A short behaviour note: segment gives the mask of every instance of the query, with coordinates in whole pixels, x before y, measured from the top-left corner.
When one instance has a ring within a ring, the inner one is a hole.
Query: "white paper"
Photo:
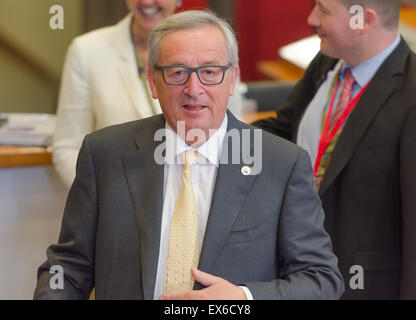
[[[280,48],[278,52],[281,57],[301,68],[306,69],[310,63],[320,50],[320,44],[321,40],[317,35],[313,35]]]
[[[47,146],[51,144],[52,137],[55,129],[56,121],[55,115],[49,114],[21,113],[7,113],[6,115],[8,119],[7,123],[0,127],[0,144],[3,145],[32,146]]]

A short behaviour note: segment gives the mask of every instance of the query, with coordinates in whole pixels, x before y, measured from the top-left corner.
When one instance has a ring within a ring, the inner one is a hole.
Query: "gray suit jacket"
[[[97,299],[152,299],[155,285],[161,227],[164,166],[156,164],[153,151],[161,144],[153,139],[156,130],[165,127],[165,118],[160,115],[154,117],[111,127],[92,133],[85,138],[77,162],[77,175],[69,194],[64,214],[59,244],[51,245],[47,251],[47,261],[38,269],[38,281],[34,296],[37,299],[86,299],[95,286]],[[319,198],[314,189],[312,168],[307,153],[293,144],[267,133],[263,133],[262,144],[262,171],[257,175],[244,176],[241,172],[242,164],[220,164],[198,269],[223,278],[237,285],[244,284],[248,286],[255,299],[338,299],[344,290],[343,280],[337,267],[337,259],[332,252],[330,240],[323,227],[324,215]],[[64,290],[53,290],[48,286],[51,276],[49,272],[51,265],[61,265],[64,270]],[[255,129],[236,119],[228,112],[228,129]],[[232,139],[227,139],[229,153]],[[203,288],[197,282],[194,289]]]

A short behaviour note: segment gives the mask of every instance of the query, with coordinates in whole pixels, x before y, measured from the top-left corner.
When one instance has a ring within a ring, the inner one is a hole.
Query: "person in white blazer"
[[[85,135],[96,130],[107,126],[144,118],[161,113],[161,109],[158,100],[152,99],[145,75],[144,68],[147,64],[147,38],[154,27],[165,17],[173,13],[177,7],[181,5],[181,1],[173,0],[126,0],[130,13],[116,25],[98,29],[75,38],[72,42],[68,50],[64,66],[58,103],[56,128],[53,140],[53,162],[55,170],[66,185],[70,187],[75,176],[75,170],[78,153]],[[237,92],[231,99],[230,108],[238,118],[241,114],[242,102],[241,94]]]

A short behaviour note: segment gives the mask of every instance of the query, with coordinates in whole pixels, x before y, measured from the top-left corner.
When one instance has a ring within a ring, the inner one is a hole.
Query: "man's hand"
[[[207,288],[200,290],[195,290],[175,293],[169,294],[164,294],[159,297],[160,300],[248,300],[244,292],[240,287],[236,286],[229,282],[223,279],[204,272],[199,270],[193,267],[191,271],[196,282],[198,282]]]

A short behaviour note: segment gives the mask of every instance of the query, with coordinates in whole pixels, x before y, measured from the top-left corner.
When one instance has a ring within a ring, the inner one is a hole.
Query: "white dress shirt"
[[[198,215],[199,253],[200,253],[204,237],[218,170],[223,141],[227,131],[228,119],[226,114],[220,127],[215,134],[197,149],[190,147],[166,122],[166,152],[164,168],[164,180],[162,220],[160,242],[160,247],[154,296],[155,301],[163,293],[166,263],[168,254],[170,226],[175,204],[182,182],[183,163],[180,155],[184,152],[193,150],[198,152],[199,156],[197,161],[191,166],[192,174],[192,183],[196,200]],[[242,287],[248,297],[252,297],[247,287]]]
[[[198,160],[191,166],[192,174],[192,183],[198,211],[198,230],[200,242],[199,252],[201,252],[201,248],[204,236],[210,208],[218,170],[220,154],[227,127],[228,120],[226,115],[218,131],[207,141],[197,149],[191,148],[166,122],[166,154],[164,168],[164,180],[162,220],[160,246],[157,274],[154,295],[154,299],[158,299],[163,292],[166,264],[168,254],[170,226],[175,204],[182,182],[183,163],[180,154],[184,152],[194,150],[199,153]]]

